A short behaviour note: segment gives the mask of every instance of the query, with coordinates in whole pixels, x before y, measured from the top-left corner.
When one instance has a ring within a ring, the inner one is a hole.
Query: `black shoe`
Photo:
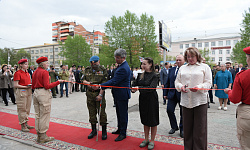
[[[5,106],[8,106],[8,104],[5,104]]]
[[[116,107],[116,104],[114,104],[113,107]]]
[[[117,143],[117,141],[121,141],[126,138],[126,135],[124,135],[120,134],[115,140]]]
[[[163,105],[166,105],[166,102],[164,100]]]
[[[69,98],[69,96],[65,96],[68,98]]]
[[[215,104],[215,102],[211,102],[209,103]]]
[[[113,134],[120,134],[120,131],[118,130],[113,132],[111,133]]]
[[[58,98],[55,96],[53,96],[53,98]]]
[[[60,96],[61,99],[63,96]]]
[[[174,134],[176,130],[177,131],[180,129],[171,129],[169,132],[169,134]]]
[[[102,140],[106,140],[107,138],[107,129],[106,131],[107,125],[103,125],[102,128]]]
[[[14,105],[16,105],[15,101],[13,104]]]
[[[88,135],[88,139],[92,139],[93,137],[97,135],[96,126],[96,124],[91,124],[92,128],[92,132]]]
[[[227,101],[227,105],[230,105],[230,101],[229,104]]]
[[[210,105],[208,103],[208,108],[210,108]]]
[[[184,138],[184,132],[182,130],[180,133],[180,137],[183,138]]]

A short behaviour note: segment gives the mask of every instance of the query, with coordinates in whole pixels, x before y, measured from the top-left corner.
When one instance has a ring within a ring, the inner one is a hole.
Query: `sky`
[[[156,31],[156,35],[158,35],[158,21],[164,21],[170,29],[172,34],[172,40],[187,38],[195,38],[207,35],[211,35],[223,33],[239,33],[240,30],[244,12],[250,8],[250,0],[168,0],[88,0],[9,0],[0,0],[0,48],[21,48],[38,45],[42,45],[45,43],[52,43],[52,23],[59,21],[73,21],[84,26],[89,31],[98,30],[104,32],[105,23],[113,16],[124,16],[126,9],[135,14],[139,17],[143,13],[154,17]]]

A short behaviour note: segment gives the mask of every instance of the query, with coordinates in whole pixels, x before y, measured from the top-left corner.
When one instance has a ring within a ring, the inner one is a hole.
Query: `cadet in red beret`
[[[49,72],[45,69],[47,69],[49,65],[47,57],[41,57],[36,60],[37,64],[38,62],[38,67],[32,76],[32,89],[34,89],[33,102],[36,116],[35,117],[35,128],[37,132],[38,137],[37,138],[37,142],[39,143],[43,143],[48,142],[54,140],[54,137],[49,137],[45,134],[49,128],[51,105],[52,95],[50,89],[56,86],[62,82],[64,82],[64,80],[59,80],[55,82],[51,83],[49,81]]]
[[[14,86],[16,89],[16,96],[17,110],[18,114],[19,124],[21,124],[21,131],[25,132],[29,132],[30,130],[28,129],[34,129],[34,127],[33,126],[29,126],[27,122],[29,121],[28,117],[30,113],[31,103],[32,99],[31,80],[30,75],[27,70],[28,68],[28,60],[26,59],[22,59],[18,61],[19,66],[19,70],[15,72],[14,77]]]
[[[223,91],[228,94],[230,101],[236,104],[242,102],[238,106],[236,114],[237,114],[237,137],[238,137],[241,148],[245,150],[250,149],[250,110],[250,77],[249,79],[250,73],[250,69],[246,70],[243,70],[237,74],[235,79],[234,82],[233,90],[229,89],[228,88]],[[247,59],[246,60],[246,61],[249,67],[250,65],[250,47],[248,47],[243,49],[243,50],[246,54]]]

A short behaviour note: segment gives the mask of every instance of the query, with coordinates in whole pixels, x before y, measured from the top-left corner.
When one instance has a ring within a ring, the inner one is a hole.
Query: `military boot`
[[[27,122],[25,124],[28,129],[34,129],[34,126],[29,126]]]
[[[107,132],[106,128],[107,130],[107,125],[103,125],[102,128],[102,140],[106,140],[107,138]]]
[[[44,143],[52,141],[56,138],[52,137],[48,137],[46,134],[46,131],[45,133],[39,133],[38,136],[37,142],[40,143]]]
[[[25,124],[24,122],[22,125],[21,123],[21,131],[25,132],[29,132],[30,131]]]
[[[40,139],[41,135],[38,131],[37,133],[37,140],[35,140],[39,143],[40,143]]]
[[[96,126],[96,124],[91,124],[92,128],[92,132],[89,134],[88,139],[92,139],[93,137],[97,135]]]

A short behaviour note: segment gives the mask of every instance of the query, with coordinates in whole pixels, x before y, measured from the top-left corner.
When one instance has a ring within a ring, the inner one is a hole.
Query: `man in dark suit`
[[[169,64],[167,61],[165,64],[165,68],[161,70],[160,75],[160,80],[162,88],[163,88],[167,81],[167,79],[169,71]],[[163,105],[166,105],[166,100],[163,96]]]
[[[168,98],[167,109],[167,113],[170,121],[171,129],[169,132],[169,134],[173,134],[180,128],[180,135],[183,139],[183,132],[182,115],[182,108],[180,105],[180,99],[181,93],[176,90],[177,89],[173,89],[167,90],[169,89],[164,89],[164,97],[167,98]],[[185,63],[183,55],[178,55],[176,58],[177,67],[174,67],[169,70],[169,72],[166,84],[163,86],[166,88],[175,88],[175,80],[179,70],[179,68]],[[179,105],[180,109],[180,121],[179,128],[178,127],[175,114],[174,112],[177,104]]]
[[[101,86],[111,86],[126,87],[124,88],[113,88],[113,96],[115,100],[116,107],[116,111],[118,123],[118,130],[114,132],[111,133],[114,134],[119,134],[119,136],[114,140],[116,141],[120,141],[126,138],[126,133],[128,121],[128,98],[129,100],[131,96],[130,85],[130,74],[131,76],[130,68],[126,60],[126,50],[119,48],[114,52],[116,63],[119,65],[114,73],[114,77],[110,80],[106,82],[101,84]],[[106,87],[101,87],[101,89],[99,95],[97,96],[97,100],[101,101],[102,97],[102,93]]]
[[[79,86],[81,82],[81,66],[78,66],[78,67],[75,73],[75,79],[77,83],[75,83],[75,91],[78,92],[80,91]]]
[[[32,79],[32,75],[35,70],[33,65],[32,64],[28,70],[29,75],[30,74],[31,79]]]
[[[235,70],[231,68],[231,63],[230,62],[226,62],[226,71],[227,69],[230,73],[231,71],[232,77],[233,82],[234,82],[235,77],[236,73],[236,71]],[[230,101],[229,98],[227,104],[230,105]],[[232,86],[230,87],[233,87],[233,83],[232,82]]]
[[[111,66],[109,71],[108,69],[108,80],[110,80],[114,70],[114,67],[112,66]]]
[[[240,64],[239,65],[239,66],[236,70],[236,74],[242,70],[245,70],[245,68],[244,68],[242,63]]]

